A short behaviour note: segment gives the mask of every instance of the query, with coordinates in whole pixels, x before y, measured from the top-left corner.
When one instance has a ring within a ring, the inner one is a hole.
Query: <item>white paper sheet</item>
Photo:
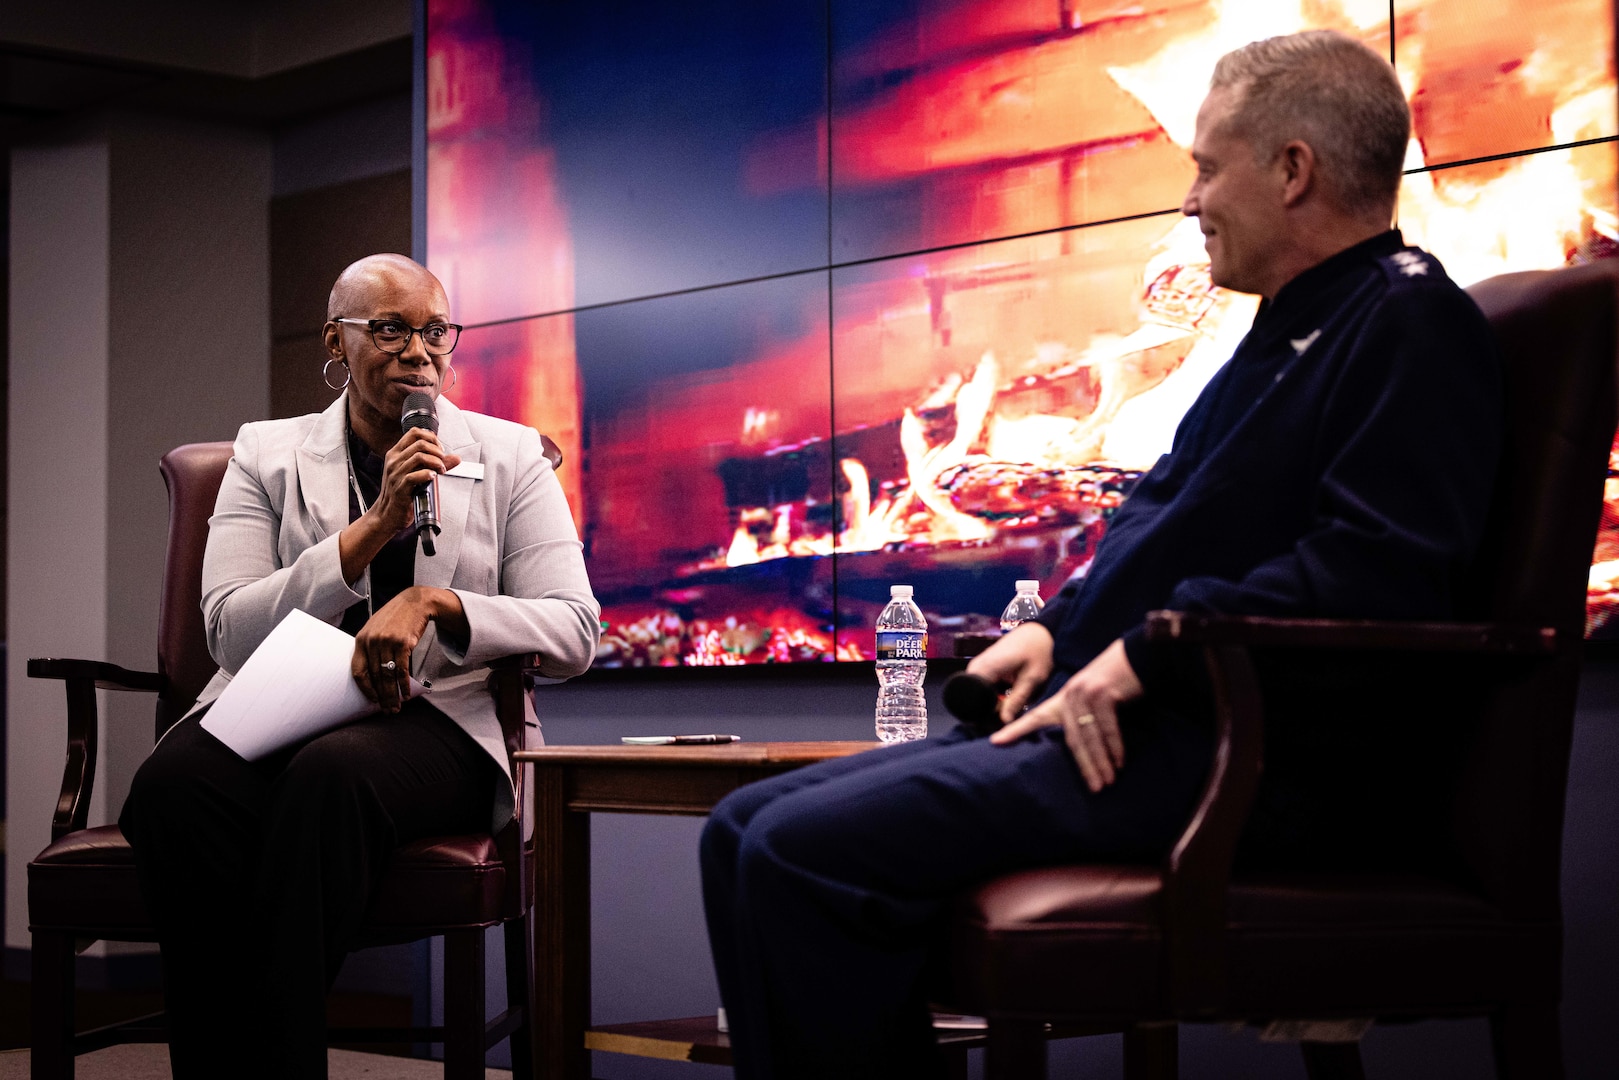
[[[349,672],[355,638],[297,609],[289,612],[247,660],[204,717],[200,725],[248,762],[378,711],[376,705],[365,697]],[[412,677],[410,687],[412,695],[425,693],[425,687]]]

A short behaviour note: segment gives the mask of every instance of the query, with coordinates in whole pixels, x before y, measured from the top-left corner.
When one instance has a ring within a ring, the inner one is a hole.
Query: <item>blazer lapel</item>
[[[414,582],[421,585],[448,588],[453,580],[465,531],[474,486],[482,481],[453,477],[438,479],[438,512],[442,531],[435,541],[436,554],[430,557],[417,548]],[[440,441],[448,452],[456,454],[465,461],[481,462],[481,445],[473,439],[465,418],[457,407],[441,396],[437,402]]]
[[[296,454],[299,485],[309,529],[317,542],[343,529],[349,521],[348,468],[344,444],[346,435],[346,392],[323,412]]]

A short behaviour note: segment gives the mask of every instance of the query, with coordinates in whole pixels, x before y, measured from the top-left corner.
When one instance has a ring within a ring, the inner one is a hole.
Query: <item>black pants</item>
[[[1059,728],[1050,728],[1005,747],[953,734],[827,762],[740,788],[716,806],[703,833],[701,848],[704,901],[721,996],[728,1013],[738,1080],[835,1077],[904,1080],[941,1074],[926,1007],[930,954],[950,896],[997,873],[1082,858],[1100,861],[1151,862],[1161,857],[1190,812],[1207,771],[1212,744],[1208,726],[1161,713],[1135,717],[1125,728],[1127,760],[1115,783],[1094,796],[1085,788]]]
[[[160,938],[174,1073],[177,1080],[259,1074],[268,1077],[326,1077],[325,996],[355,938],[372,890],[395,847],[419,837],[488,830],[498,767],[469,737],[439,711],[417,700],[396,716],[365,719],[255,763],[245,762],[189,718],[168,734],[137,772],[119,823],[134,852],[140,885]]]

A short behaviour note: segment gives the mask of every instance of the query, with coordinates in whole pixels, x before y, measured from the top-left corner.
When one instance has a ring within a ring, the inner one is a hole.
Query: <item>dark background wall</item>
[[[325,408],[337,395],[322,380],[321,369],[327,357],[320,336],[330,286],[342,269],[354,260],[376,252],[410,253],[410,173],[406,169],[275,197],[270,204],[271,295],[270,300],[271,334],[270,400],[273,417],[295,416]],[[342,383],[341,371],[333,371],[333,382]]]

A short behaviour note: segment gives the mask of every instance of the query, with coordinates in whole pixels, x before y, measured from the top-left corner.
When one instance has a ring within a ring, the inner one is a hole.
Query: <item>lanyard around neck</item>
[[[352,434],[345,421],[345,437],[344,441],[345,459],[348,480],[360,510],[360,515],[364,516],[368,511],[368,506],[357,480],[352,453]],[[375,613],[370,574],[370,566],[369,561],[361,573],[365,583],[365,597],[367,606],[368,618]]]

